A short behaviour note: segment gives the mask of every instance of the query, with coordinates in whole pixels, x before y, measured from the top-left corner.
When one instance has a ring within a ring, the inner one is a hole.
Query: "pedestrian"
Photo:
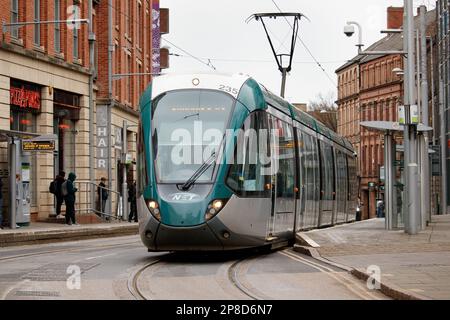
[[[137,212],[136,195],[136,182],[134,181],[135,182],[129,184],[128,195],[128,200],[130,203],[130,213],[128,219],[129,223],[134,217],[134,222],[138,222]]]
[[[4,228],[2,227],[3,221],[3,217],[2,213],[3,209],[3,199],[2,190],[3,184],[1,176],[0,178],[0,230]]]
[[[66,217],[65,215],[67,225],[74,225],[78,226],[79,225],[76,221],[75,216],[75,204],[76,198],[75,194],[78,190],[74,185],[74,181],[76,180],[76,176],[73,172],[69,173],[68,179],[62,184],[62,193],[64,197],[64,200],[66,204]]]
[[[100,184],[99,184],[97,192],[98,192],[99,206],[100,206],[99,210],[103,215],[105,212],[106,202],[108,198],[108,191],[106,190],[106,186],[105,181],[106,183],[106,178],[102,177],[101,180]]]
[[[64,202],[64,197],[62,193],[62,184],[66,181],[65,178],[65,173],[64,171],[60,171],[59,175],[57,175],[54,181],[54,194],[56,198],[56,218],[61,218],[61,208]]]
[[[356,221],[361,221],[361,210],[362,204],[360,200],[360,198],[358,198],[356,209]]]

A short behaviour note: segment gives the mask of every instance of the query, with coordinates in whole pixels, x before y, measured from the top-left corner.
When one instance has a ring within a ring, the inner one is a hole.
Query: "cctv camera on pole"
[[[261,21],[265,31],[268,39],[277,64],[279,69],[282,74],[282,78],[281,95],[284,99],[285,93],[286,77],[288,72],[290,72],[292,68],[292,63],[297,37],[298,39],[299,22],[302,17],[308,18],[300,13],[258,13],[249,17],[246,21],[247,23],[253,19],[257,21]],[[290,53],[277,53],[275,49],[267,28],[264,19],[275,19],[278,17],[282,17],[288,22],[292,29],[292,35]],[[293,23],[291,24],[287,18],[293,18]],[[286,66],[284,65],[287,60],[289,64]]]

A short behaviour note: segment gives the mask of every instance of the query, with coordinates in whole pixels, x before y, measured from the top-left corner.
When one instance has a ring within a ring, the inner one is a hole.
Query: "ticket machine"
[[[31,153],[24,151],[21,145],[24,142],[20,140],[16,142],[21,147],[15,148],[16,154],[16,170],[15,174],[16,184],[16,191],[15,189],[16,200],[15,204],[16,208],[16,223],[20,226],[25,226],[29,225],[30,221],[30,216],[31,198],[33,190],[30,183],[31,163]]]

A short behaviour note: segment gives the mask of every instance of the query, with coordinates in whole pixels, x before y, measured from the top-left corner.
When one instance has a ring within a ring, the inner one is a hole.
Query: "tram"
[[[272,93],[252,78],[242,74],[214,74],[164,75],[154,79],[140,99],[140,119],[137,148],[137,202],[140,237],[149,251],[180,251],[233,250],[265,246],[273,248],[284,246],[295,241],[295,232],[349,222],[355,220],[357,190],[356,171],[356,156],[351,144],[306,113],[295,108],[285,100]]]

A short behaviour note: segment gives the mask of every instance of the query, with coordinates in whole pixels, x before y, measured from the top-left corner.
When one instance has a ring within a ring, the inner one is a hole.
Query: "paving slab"
[[[362,278],[368,278],[374,268],[379,268],[381,283],[387,293],[392,297],[402,299],[450,299],[450,215],[433,216],[428,227],[417,235],[412,236],[407,234],[402,230],[389,231],[385,230],[385,219],[374,219],[322,229],[297,234],[298,244],[296,248],[300,251],[305,250],[318,258],[340,266]]]

